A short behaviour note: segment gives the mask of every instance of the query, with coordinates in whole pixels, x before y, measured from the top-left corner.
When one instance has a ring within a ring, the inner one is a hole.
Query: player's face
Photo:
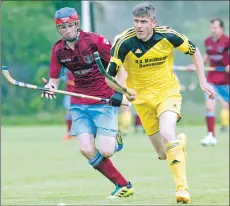
[[[156,25],[156,20],[151,18],[147,16],[145,17],[134,17],[133,21],[134,27],[136,34],[137,38],[142,40],[145,41],[149,40],[150,38],[153,34],[153,29]]]
[[[58,28],[57,26],[58,30],[65,40],[66,39],[70,39],[75,37],[76,35],[76,34],[78,27],[76,22],[70,22],[72,23],[67,23],[59,25],[58,24]]]
[[[223,29],[224,28],[220,27],[220,25],[219,21],[214,21],[214,22],[210,24],[210,31],[212,36],[217,37],[221,36],[223,33]]]

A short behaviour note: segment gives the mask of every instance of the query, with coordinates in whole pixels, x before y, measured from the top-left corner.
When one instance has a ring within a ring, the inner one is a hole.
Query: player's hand
[[[123,94],[119,92],[115,92],[110,98],[109,100],[109,104],[116,107],[120,107],[122,103],[123,98]]]
[[[132,95],[128,95],[126,92],[125,94],[128,101],[132,101],[136,100],[136,92],[132,89],[127,89],[129,93],[133,94]]]
[[[216,93],[212,86],[206,82],[200,82],[200,86],[203,91],[209,96],[209,99],[214,99],[216,95]]]
[[[42,91],[41,96],[42,99],[45,95],[45,97],[50,99],[52,100],[54,97],[56,100],[56,97],[52,91],[53,90],[55,89],[55,86],[50,84],[45,78],[42,78],[43,83],[45,83],[44,89],[45,88],[46,88],[50,90],[51,91]]]

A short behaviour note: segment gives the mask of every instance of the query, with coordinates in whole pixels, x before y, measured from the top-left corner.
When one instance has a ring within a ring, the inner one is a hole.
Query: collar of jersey
[[[64,41],[65,46],[68,50],[70,48],[65,40]],[[76,38],[74,42],[77,43],[78,42],[80,38]]]
[[[212,36],[211,38],[213,42],[217,42],[221,40],[224,36],[224,34],[222,34],[218,39]]]
[[[80,39],[83,33],[83,31],[81,29],[80,32],[78,39],[77,37],[74,42],[77,43]],[[69,47],[66,41],[64,40],[65,47],[68,49],[69,49]]]

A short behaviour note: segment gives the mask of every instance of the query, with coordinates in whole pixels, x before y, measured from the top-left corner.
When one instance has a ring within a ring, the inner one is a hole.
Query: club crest
[[[86,63],[91,64],[93,61],[93,56],[91,55],[85,55],[87,56],[83,56],[83,59]]]
[[[217,49],[218,54],[219,53],[222,53],[224,49],[223,47],[219,46]]]

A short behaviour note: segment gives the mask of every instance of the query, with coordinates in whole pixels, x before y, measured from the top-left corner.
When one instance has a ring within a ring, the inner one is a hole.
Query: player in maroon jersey
[[[113,153],[122,149],[123,145],[121,137],[118,135],[118,125],[117,121],[118,109],[121,105],[123,97],[121,93],[115,92],[106,84],[105,79],[100,73],[93,56],[94,52],[98,51],[105,67],[107,67],[110,57],[111,43],[102,36],[95,33],[82,31],[79,26],[80,22],[76,11],[72,8],[65,7],[57,11],[55,15],[55,19],[58,32],[62,35],[62,39],[57,42],[53,47],[50,62],[50,78],[45,87],[50,89],[57,88],[60,81],[59,77],[62,67],[67,68],[74,76],[74,92],[87,95],[110,99],[110,105],[105,104],[97,101],[83,98],[71,98],[71,104],[70,108],[72,119],[72,127],[70,133],[71,136],[76,136],[79,144],[81,153],[87,158],[90,165],[110,180],[116,187],[109,197],[112,198],[129,196],[133,194],[133,188],[130,182],[127,181],[114,166],[109,158]],[[56,96],[51,92],[43,92],[41,96],[52,99]],[[97,150],[94,140],[96,135],[99,141],[99,146]]]
[[[224,34],[224,23],[221,19],[215,18],[210,21],[210,28],[211,36],[205,39],[204,43],[206,52],[203,57],[204,62],[205,64],[209,63],[210,69],[207,75],[207,80],[214,88],[217,94],[216,99],[222,104],[222,109],[220,114],[221,126],[221,130],[226,130],[229,125],[229,63],[230,47],[229,36]],[[210,145],[216,145],[217,141],[215,133],[215,109],[216,101],[207,98],[206,95],[206,114],[205,112],[208,135],[200,140],[201,144],[205,146]],[[190,65],[186,68],[191,71],[195,70],[194,65]]]
[[[204,63],[209,63],[210,67],[214,67],[217,70],[221,70],[222,67],[225,70],[221,71],[209,71],[207,75],[207,81],[212,84],[216,91],[218,95],[217,97],[222,105],[221,115],[220,116],[222,128],[228,127],[229,123],[229,58],[230,52],[229,54],[230,49],[229,36],[224,34],[224,22],[220,19],[215,18],[210,21],[210,26],[211,36],[206,39],[204,43],[205,45],[206,52],[204,56]],[[206,120],[208,131],[208,135],[200,141],[202,145],[216,145],[217,142],[214,128],[215,124],[215,101],[206,98]]]

